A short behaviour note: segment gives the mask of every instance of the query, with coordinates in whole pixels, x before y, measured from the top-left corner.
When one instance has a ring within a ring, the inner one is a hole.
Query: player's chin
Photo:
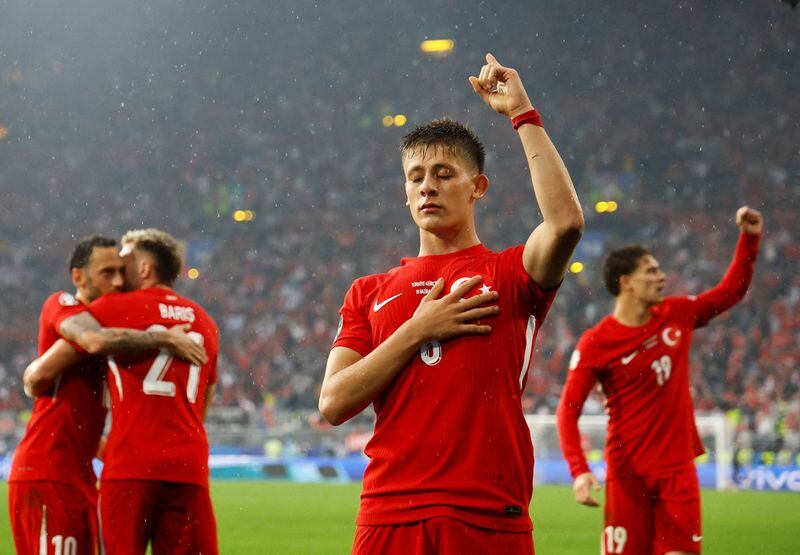
[[[417,226],[425,231],[433,233],[442,232],[452,227],[452,225],[440,214],[418,214],[415,220]]]

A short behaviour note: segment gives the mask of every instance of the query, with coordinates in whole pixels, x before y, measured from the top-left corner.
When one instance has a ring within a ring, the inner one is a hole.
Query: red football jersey
[[[94,358],[66,370],[56,382],[52,390],[36,398],[31,417],[25,435],[15,451],[9,482],[36,481],[53,481],[70,485],[80,489],[91,499],[97,499],[96,476],[93,471],[92,464],[104,426],[106,412],[102,405],[103,383],[102,361]],[[70,293],[56,292],[47,299],[42,308],[39,326],[39,355],[43,354],[60,338],[59,327],[63,320],[85,311],[86,307]]]
[[[483,284],[467,294],[467,298],[481,292],[498,291],[500,314],[485,321],[494,328],[488,336],[461,336],[442,342],[426,342],[373,404],[377,417],[374,434],[364,450],[370,459],[364,477],[360,511],[356,522],[360,525],[395,524],[448,515],[481,527],[514,531],[529,531],[533,527],[527,512],[532,493],[533,453],[530,434],[521,409],[521,396],[531,364],[534,340],[555,296],[555,290],[543,291],[526,273],[522,264],[522,245],[497,253],[479,245],[453,253],[403,259],[400,267],[356,280],[347,294],[341,312],[341,329],[333,346],[348,347],[366,356],[412,316],[420,301],[439,277],[444,278],[446,293],[477,274],[482,276]]]
[[[589,470],[580,442],[580,436],[577,424],[583,405],[592,387],[599,381],[606,396],[606,407],[609,417],[606,445],[607,473],[617,478],[649,474],[688,462],[704,452],[695,424],[689,377],[689,354],[692,330],[707,324],[710,319],[732,306],[744,297],[752,277],[758,249],[758,236],[742,234],[732,263],[720,284],[698,296],[668,298],[651,309],[651,318],[644,326],[625,327],[610,314],[582,335],[573,354],[558,411],[558,428],[562,450],[574,477]]]
[[[204,345],[209,359],[204,366],[195,366],[173,357],[165,350],[137,355],[109,357],[107,378],[111,401],[112,424],[105,451],[102,480],[121,479],[137,479],[189,483],[208,487],[208,465],[209,447],[202,418],[207,386],[216,382],[217,371],[218,333],[216,324],[198,304],[179,295],[170,289],[155,287],[132,292],[106,295],[91,304],[88,309],[103,326],[144,330],[163,330],[182,323],[191,323],[190,335]]]

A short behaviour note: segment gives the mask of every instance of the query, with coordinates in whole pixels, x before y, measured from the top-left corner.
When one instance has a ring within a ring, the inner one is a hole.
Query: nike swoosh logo
[[[692,541],[695,542],[700,542],[702,539],[702,535],[698,535],[694,534],[692,536]]]
[[[638,353],[638,351],[639,350],[635,351],[629,355],[621,358],[621,361],[623,365],[627,365],[629,363],[635,358]]]
[[[393,300],[402,295],[402,293],[393,296],[379,303],[376,301],[373,307],[373,312],[377,312],[384,306]]]

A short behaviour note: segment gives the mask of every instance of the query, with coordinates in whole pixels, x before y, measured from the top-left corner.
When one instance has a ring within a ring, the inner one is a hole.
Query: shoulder
[[[54,318],[58,315],[64,313],[74,314],[85,311],[85,306],[71,293],[63,291],[56,291],[49,296],[43,303],[41,311],[42,318]]]
[[[578,340],[577,347],[584,351],[591,351],[595,352],[603,350],[608,340],[610,335],[613,331],[609,315],[605,317],[592,327],[586,330]]]
[[[135,302],[137,291],[124,293],[123,292],[117,293],[108,293],[93,301],[89,306],[90,311],[101,309],[110,306],[118,306],[126,303]]]
[[[366,296],[379,287],[389,279],[398,273],[401,268],[397,267],[383,273],[373,274],[363,276],[354,280],[350,287],[348,294],[352,294],[360,296]]]
[[[176,299],[179,303],[192,308],[197,320],[205,323],[215,331],[217,330],[217,324],[213,317],[197,302],[189,298],[176,294],[175,295]]]
[[[692,295],[686,296],[678,296],[666,297],[660,305],[659,310],[665,315],[677,313],[684,311],[691,310],[695,303],[696,296]]]

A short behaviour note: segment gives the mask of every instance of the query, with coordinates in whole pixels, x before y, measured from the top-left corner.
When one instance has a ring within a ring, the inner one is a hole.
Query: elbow
[[[555,229],[556,236],[563,241],[576,245],[580,240],[584,232],[585,226],[584,216],[580,210],[575,215],[565,221]]]
[[[35,398],[41,396],[47,388],[45,381],[38,375],[36,371],[29,366],[23,377],[23,385],[25,394],[31,398]]]
[[[551,220],[551,228],[554,234],[561,239],[574,241],[577,244],[583,234],[585,227],[585,221],[582,209],[579,203],[576,201],[560,211],[558,218]]]
[[[94,356],[102,355],[108,353],[109,344],[101,336],[92,335],[83,342],[81,346],[89,355]]]
[[[321,415],[328,423],[334,426],[340,425],[348,420],[343,407],[338,403],[336,403],[335,399],[331,394],[323,392],[320,396],[318,407]]]

